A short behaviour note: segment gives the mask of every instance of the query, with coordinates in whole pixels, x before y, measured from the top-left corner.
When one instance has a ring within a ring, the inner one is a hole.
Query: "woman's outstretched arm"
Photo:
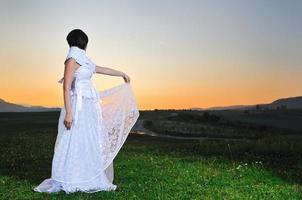
[[[111,68],[106,67],[96,66],[96,73],[101,74],[113,76],[120,76],[124,78],[122,79],[126,80],[124,81],[128,83],[130,82],[130,78],[126,73],[116,70],[115,70]]]

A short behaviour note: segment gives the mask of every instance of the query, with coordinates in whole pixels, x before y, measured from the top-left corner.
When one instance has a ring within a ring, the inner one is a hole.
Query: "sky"
[[[70,30],[77,28],[81,29],[90,37],[86,53],[96,65],[112,68],[127,73],[130,77],[133,91],[140,110],[155,109],[179,109],[247,104],[267,103],[279,98],[301,96],[302,54],[302,1],[298,0],[252,0],[162,0],[78,1],[55,0],[51,1],[31,0],[0,0],[0,45],[0,98],[9,102],[27,105],[38,105],[50,107],[63,105],[62,85],[57,82],[63,75],[65,59],[69,48],[66,37]],[[123,78],[98,74],[94,76],[99,91],[123,83]]]

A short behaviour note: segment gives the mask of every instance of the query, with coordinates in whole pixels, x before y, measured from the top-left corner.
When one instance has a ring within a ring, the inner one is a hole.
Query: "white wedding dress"
[[[71,129],[67,130],[63,123],[65,115],[65,110],[64,105],[61,109],[58,125],[58,133],[54,149],[54,153],[52,163],[51,177],[45,180],[37,186],[32,189],[37,192],[45,192],[49,193],[58,192],[62,190],[66,193],[71,193],[79,191],[91,193],[91,192],[115,190],[118,186],[112,183],[114,175],[113,168],[113,161],[115,157],[124,143],[131,129],[139,117],[139,112],[137,108],[135,98],[130,83],[124,83],[99,92],[91,79],[95,71],[96,66],[86,54],[86,51],[72,45],[69,50],[66,60],[73,57],[81,66],[76,70],[72,86],[71,95],[73,121]],[[62,83],[63,78],[58,82]]]

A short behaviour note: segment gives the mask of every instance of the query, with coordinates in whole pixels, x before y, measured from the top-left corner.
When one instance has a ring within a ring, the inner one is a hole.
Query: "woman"
[[[70,193],[79,191],[86,192],[108,191],[117,189],[117,186],[113,184],[113,160],[122,146],[139,115],[134,96],[130,84],[130,79],[128,75],[122,72],[112,69],[95,65],[86,55],[86,50],[88,42],[88,37],[81,29],[75,29],[70,32],[66,38],[70,48],[64,64],[65,66],[64,77],[58,82],[63,83],[64,106],[61,110],[58,125],[58,133],[56,141],[52,163],[51,178],[46,179],[39,185],[33,189],[38,192],[45,192],[49,193],[63,191]],[[103,91],[98,91],[91,80],[92,74],[102,74],[123,77],[125,83],[116,86]]]

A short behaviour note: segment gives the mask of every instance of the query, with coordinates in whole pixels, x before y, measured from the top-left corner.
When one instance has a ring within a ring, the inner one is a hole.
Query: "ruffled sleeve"
[[[67,61],[70,58],[76,59],[75,60],[79,65],[83,66],[87,63],[87,59],[85,53],[85,51],[77,47],[73,46],[69,48],[69,50],[65,60],[64,63],[65,65]],[[62,83],[63,83],[64,78],[63,77],[57,82]]]
[[[85,63],[85,59],[82,52],[79,52],[82,50],[79,50],[76,48],[71,47],[64,62],[65,65],[66,63],[66,61],[70,58],[71,58],[75,59],[78,64],[80,65],[84,65]]]

